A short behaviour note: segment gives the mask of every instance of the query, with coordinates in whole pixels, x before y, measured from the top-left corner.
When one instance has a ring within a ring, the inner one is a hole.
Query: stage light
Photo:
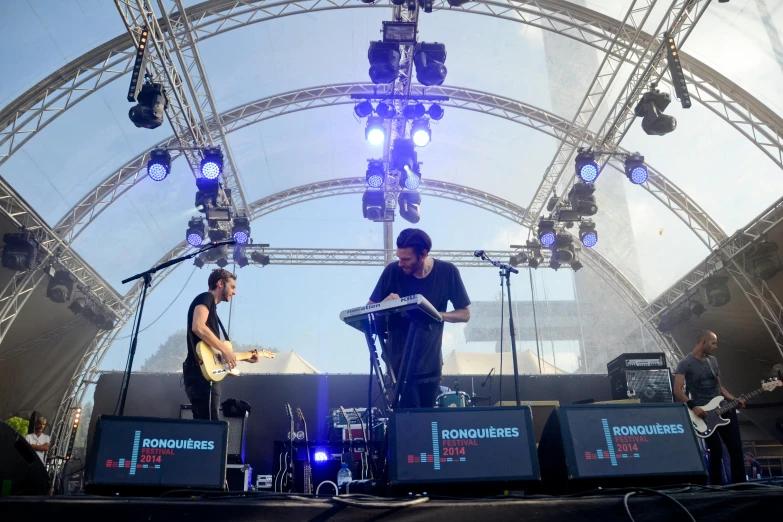
[[[69,306],[69,309],[75,314],[81,314],[87,305],[87,299],[83,297],[79,297],[74,299]]]
[[[6,233],[3,238],[5,245],[3,248],[1,260],[2,266],[11,270],[20,271],[25,271],[34,268],[36,264],[39,243],[30,232],[22,232],[18,233]]]
[[[670,95],[657,90],[653,90],[644,94],[636,106],[634,112],[637,117],[642,117],[642,127],[645,133],[649,135],[665,135],[675,130],[676,126],[676,120],[674,117],[662,114],[671,101]]]
[[[246,255],[245,250],[245,246],[237,244],[234,248],[233,257],[233,261],[241,268],[245,267],[250,263]]]
[[[251,232],[249,219],[245,217],[238,217],[233,220],[232,237],[238,242],[236,243],[241,245],[249,243],[250,235]]]
[[[447,69],[445,65],[446,57],[446,49],[444,44],[440,43],[427,43],[421,42],[415,45],[414,54],[414,62],[416,70],[416,77],[420,84],[427,86],[435,86],[442,85],[445,80],[447,73]]]
[[[395,81],[399,75],[400,59],[400,51],[399,44],[392,42],[373,41],[369,43],[368,58],[370,64],[369,75],[372,82],[376,84],[387,84]]]
[[[583,264],[577,259],[575,259],[570,263],[571,269],[575,272],[583,268]]]
[[[431,137],[431,132],[429,124],[426,119],[420,119],[413,122],[411,130],[411,136],[414,143],[417,147],[423,147],[430,143]]]
[[[583,245],[588,248],[592,248],[597,244],[598,238],[594,222],[591,220],[585,220],[580,223],[579,234],[580,239]]]
[[[367,141],[373,146],[378,146],[383,144],[386,138],[386,130],[382,118],[378,117],[368,117],[365,133]]]
[[[73,275],[67,271],[59,269],[49,281],[47,289],[47,297],[57,303],[64,303],[71,298],[75,279]]]
[[[721,307],[727,304],[731,299],[731,295],[727,285],[728,277],[724,276],[711,276],[707,281],[705,285],[705,295],[709,304],[715,307]]]
[[[219,148],[210,148],[208,149],[204,149],[203,153],[204,157],[201,163],[201,172],[204,177],[211,180],[217,179],[222,172],[223,168],[223,154]]]
[[[354,107],[354,111],[357,117],[361,118],[365,118],[373,113],[373,105],[368,101],[366,100],[359,103]]]
[[[166,178],[170,171],[171,167],[171,158],[170,154],[167,150],[159,149],[150,151],[150,159],[147,165],[147,173],[150,178],[155,181],[161,181]]]
[[[391,164],[389,168],[402,171],[406,167],[413,168],[417,161],[417,154],[414,149],[414,144],[411,139],[398,138],[394,140],[391,152]]]
[[[423,104],[419,103],[414,104],[410,104],[406,105],[403,109],[403,115],[406,119],[413,120],[419,119],[424,117],[427,112]]]
[[[420,184],[421,180],[421,175],[419,163],[415,165],[415,170],[410,168],[406,165],[403,170],[400,174],[400,186],[405,189],[412,190],[417,190]]]
[[[648,170],[644,163],[644,157],[638,153],[634,153],[627,156],[625,160],[625,174],[631,182],[638,185],[646,182],[648,178]]]
[[[569,202],[573,210],[580,216],[591,216],[596,214],[598,209],[594,195],[595,187],[593,183],[575,183],[569,192],[568,196]]]
[[[553,249],[553,259],[560,263],[569,263],[575,259],[575,248],[573,242],[573,238],[570,234],[564,233],[557,233],[556,238],[555,245]]]
[[[188,223],[188,228],[186,231],[186,239],[189,244],[194,247],[199,247],[202,245],[205,234],[205,224],[201,218],[193,217]]]
[[[756,278],[764,280],[771,280],[781,269],[781,264],[778,252],[778,247],[777,243],[766,240],[762,240],[752,248],[752,249],[745,257],[745,268],[747,272],[753,274]]]
[[[427,112],[429,116],[432,120],[438,121],[442,119],[444,115],[444,109],[438,104],[432,104],[429,108]]]
[[[684,74],[681,64],[679,55],[674,37],[667,36],[666,41],[668,66],[672,80],[672,84],[675,90],[675,95],[680,99],[682,108],[690,108],[692,104]]]
[[[539,223],[538,230],[538,238],[540,242],[543,247],[549,248],[553,246],[556,240],[556,232],[554,226],[554,221],[550,220],[546,220],[542,219]]]
[[[385,120],[387,119],[391,119],[395,116],[396,112],[395,108],[391,105],[384,102],[379,102],[375,109],[375,113],[380,117]]]
[[[376,190],[366,190],[362,198],[363,206],[363,217],[367,219],[375,221],[383,219],[385,217],[386,209],[385,197],[384,192]]]
[[[328,461],[328,455],[326,452],[322,451],[315,451],[313,456],[313,460],[316,462],[324,462]]]
[[[220,184],[218,179],[197,178],[196,182],[198,190],[195,197],[195,207],[201,212],[205,214],[208,221],[229,221],[231,218],[230,199],[226,200],[219,197]],[[226,198],[230,198],[230,189],[225,189]]]
[[[398,22],[384,21],[382,30],[383,37],[383,41],[387,43],[391,42],[404,45],[414,45],[416,42],[416,36],[417,30],[415,22]],[[362,0],[366,3],[372,3],[376,0]]]
[[[137,99],[138,103],[129,110],[129,117],[135,126],[141,128],[155,129],[163,124],[166,109],[168,105],[163,85],[156,83],[146,83],[142,87]]]
[[[383,184],[385,180],[385,168],[382,160],[368,160],[368,167],[366,173],[366,177],[367,185],[372,188],[380,188]]]
[[[698,319],[706,310],[703,304],[699,300],[694,300],[689,303],[689,307],[693,315],[695,315]]]
[[[405,191],[400,193],[398,200],[400,216],[407,221],[414,224],[420,222],[420,213],[421,195],[417,192],[409,192]]]
[[[201,254],[194,259],[194,265],[198,268],[202,268],[205,264],[205,258],[204,254]]]
[[[540,263],[543,259],[541,251],[541,244],[537,239],[526,240],[526,246],[530,252],[530,257],[528,261],[528,267],[535,269],[539,267]]]
[[[447,0],[448,4],[452,7],[458,7],[475,0]]]
[[[270,262],[270,257],[262,252],[255,251],[251,253],[251,259],[256,263],[266,267]]]
[[[584,182],[589,183],[594,182],[597,178],[599,173],[594,153],[589,151],[583,151],[578,153],[575,161],[576,175]]]
[[[509,257],[509,263],[512,267],[516,267],[521,264],[525,263],[529,259],[528,255],[524,252],[520,252]]]

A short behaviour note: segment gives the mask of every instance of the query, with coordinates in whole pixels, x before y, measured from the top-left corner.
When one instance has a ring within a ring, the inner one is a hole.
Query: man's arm
[[[39,445],[37,444],[30,444],[32,448],[36,451],[47,451],[51,448],[49,443]]]
[[[470,317],[470,313],[469,306],[449,312],[441,312],[441,316],[445,322],[454,323],[465,323],[469,321]]]
[[[233,353],[212,331],[206,324],[210,310],[204,305],[197,305],[194,310],[191,328],[193,333],[208,344],[213,348],[221,352],[230,369],[233,369],[236,365],[236,360]]]
[[[719,387],[720,391],[724,398],[729,401],[733,401],[736,397],[725,388],[722,383],[720,376],[716,377]],[[740,397],[739,402],[740,406],[744,408],[747,405],[744,399]]]
[[[675,373],[674,387],[673,392],[676,398],[681,402],[686,404],[691,400],[684,391],[685,379],[685,374]],[[692,409],[693,413],[703,418],[707,418],[707,414],[700,406],[694,406]]]

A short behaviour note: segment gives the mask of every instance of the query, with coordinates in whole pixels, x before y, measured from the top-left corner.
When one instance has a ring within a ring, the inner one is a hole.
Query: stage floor
[[[199,520],[286,521],[306,520],[315,521],[338,520],[355,521],[378,520],[492,520],[579,521],[629,521],[621,493],[612,491],[598,496],[546,498],[501,498],[480,500],[430,499],[414,505],[399,504],[406,500],[350,495],[333,498],[307,498],[299,496],[267,495],[213,498],[154,498],[56,497],[16,497],[0,499],[0,509],[4,520],[23,520],[42,517],[69,520],[144,521]],[[783,504],[783,487],[747,487],[740,490],[699,489],[692,492],[670,493],[699,521],[731,521],[763,516],[779,518]],[[686,514],[671,500],[657,496],[633,495],[628,502],[635,521],[670,520],[689,520]]]

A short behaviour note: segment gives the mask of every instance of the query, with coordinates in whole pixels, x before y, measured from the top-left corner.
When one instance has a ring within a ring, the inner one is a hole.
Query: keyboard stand
[[[380,326],[386,321],[377,321],[373,313],[368,316],[369,322],[369,327],[364,330],[365,336],[369,351],[371,364],[370,381],[368,388],[368,424],[372,427],[372,375],[374,371],[379,386],[381,395],[384,403],[384,411],[387,413],[392,410],[392,406],[389,401],[389,397],[385,382],[385,378],[379,362],[375,342],[372,336],[376,334],[385,353],[385,342],[383,339],[384,331],[378,331]],[[388,368],[391,378],[391,387],[396,390],[396,382],[393,370],[389,364]],[[372,433],[372,428],[370,431],[370,438]]]

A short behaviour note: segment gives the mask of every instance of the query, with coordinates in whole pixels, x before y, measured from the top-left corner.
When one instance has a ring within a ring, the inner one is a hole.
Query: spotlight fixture
[[[141,30],[137,47],[137,51],[132,72],[130,85],[127,97],[127,102],[136,102],[141,85],[139,81],[143,79],[143,75],[142,71],[145,65],[147,56],[149,30],[145,27],[141,29]]]
[[[17,271],[23,271],[31,269],[35,267],[39,243],[34,237],[32,233],[26,231],[18,233],[7,233],[2,237],[5,244],[2,251],[1,261],[3,267]]]
[[[523,252],[519,252],[509,257],[509,263],[512,267],[516,267],[528,261],[529,257],[527,253]]]
[[[673,331],[675,327],[690,320],[693,314],[691,308],[685,305],[682,305],[668,311],[661,315],[658,325],[658,330],[664,333],[667,333]]]
[[[370,116],[367,120],[365,135],[368,142],[373,146],[378,146],[383,144],[386,138],[386,128],[385,130],[383,118]]]
[[[368,186],[372,188],[380,188],[383,184],[385,180],[385,172],[384,165],[382,160],[368,160],[368,167],[366,173],[366,181]]]
[[[64,303],[71,298],[73,292],[73,288],[75,280],[74,276],[70,272],[63,270],[58,270],[49,281],[47,289],[47,297],[57,303]]]
[[[202,268],[205,264],[205,258],[204,254],[201,254],[194,259],[194,265],[198,268]]]
[[[414,143],[417,147],[423,147],[430,143],[431,137],[431,132],[428,120],[423,118],[414,121],[411,128],[411,136]]]
[[[695,315],[698,319],[706,310],[704,306],[701,302],[697,300],[693,300],[688,305],[693,315]]]
[[[242,216],[234,218],[232,230],[232,237],[236,240],[237,244],[243,245],[248,243],[250,239],[250,234],[251,232],[249,218]]]
[[[375,113],[380,117],[385,120],[387,119],[391,119],[395,116],[396,112],[395,108],[391,105],[384,102],[379,102],[375,109]]]
[[[443,118],[444,114],[444,109],[438,104],[432,104],[429,108],[427,112],[429,116],[432,120],[438,121]]]
[[[595,187],[593,183],[575,183],[569,192],[568,197],[571,207],[579,216],[592,216],[596,214],[598,209],[594,195]]]
[[[590,151],[580,151],[577,155],[575,162],[576,174],[584,183],[593,183],[597,178],[599,173],[597,164],[595,161],[595,154]]]
[[[410,104],[406,105],[403,109],[403,116],[407,119],[414,120],[419,119],[424,117],[427,111],[422,103],[417,103],[415,104]]]
[[[528,261],[528,267],[530,268],[537,269],[543,259],[541,251],[541,243],[536,239],[526,241],[526,245],[530,252],[530,257]]]
[[[262,252],[255,251],[251,253],[251,259],[256,263],[266,267],[270,262],[270,257]]]
[[[575,250],[573,237],[567,233],[557,233],[556,238],[555,245],[553,249],[553,260],[554,260],[560,263],[569,263],[575,259]]]
[[[439,43],[427,43],[421,42],[415,45],[414,54],[414,62],[416,69],[416,77],[420,84],[427,86],[435,86],[442,85],[445,80],[447,73],[447,69],[445,65],[446,57],[446,51],[445,44]]]
[[[724,276],[711,276],[707,281],[704,288],[706,297],[709,304],[715,307],[721,307],[727,304],[731,299],[731,295],[727,285],[728,277]]]
[[[361,118],[365,118],[373,113],[373,106],[368,100],[364,100],[356,105],[355,104],[354,111],[357,117]]]
[[[205,235],[205,225],[202,218],[195,217],[190,219],[186,233],[186,239],[189,244],[194,247],[199,247],[202,245]]]
[[[384,219],[386,211],[385,193],[377,190],[366,190],[362,198],[363,206],[363,217],[372,221],[376,221]]]
[[[201,172],[204,177],[211,180],[217,179],[222,172],[223,168],[223,155],[220,148],[208,148],[203,150],[204,157],[201,163]]]
[[[420,184],[421,180],[420,164],[417,163],[412,169],[406,165],[400,175],[399,181],[402,188],[410,190],[417,190]]]
[[[229,206],[229,202],[220,197],[219,193],[220,185],[218,179],[197,178],[196,182],[198,190],[195,197],[195,206],[201,212],[205,213],[208,221],[227,221],[231,219],[231,211]],[[225,189],[226,197],[230,197],[230,190]]]
[[[634,112],[637,117],[642,117],[642,128],[647,135],[665,135],[675,130],[677,122],[675,118],[662,113],[670,103],[671,99],[669,93],[663,93],[653,88],[654,89],[644,94],[636,106]]]
[[[402,22],[384,21],[382,31],[383,37],[383,41],[387,43],[391,42],[404,45],[414,45],[416,42],[416,35],[417,31],[415,22]],[[375,0],[361,0],[366,3],[374,3]]]
[[[648,170],[644,162],[644,157],[637,152],[627,156],[625,160],[625,174],[632,183],[639,185],[645,183],[648,178]]]
[[[447,0],[449,6],[454,7],[458,7],[475,0]]]
[[[745,267],[748,273],[753,274],[756,278],[764,280],[771,280],[781,269],[781,263],[778,252],[778,247],[777,243],[767,240],[763,240],[756,244],[753,248],[745,257]]]
[[[421,195],[417,192],[410,192],[404,191],[400,193],[398,200],[400,216],[407,221],[414,224],[420,222],[420,213]]]
[[[575,259],[570,263],[571,269],[575,272],[583,268],[583,264],[577,259]]]
[[[137,99],[138,104],[130,108],[128,115],[130,119],[136,127],[143,128],[154,129],[162,125],[164,120],[165,110],[168,104],[163,85],[158,83],[145,83],[142,87]]]
[[[79,297],[74,299],[69,306],[69,308],[73,313],[78,315],[85,309],[87,305],[87,301],[85,297]]]
[[[369,43],[368,58],[370,64],[369,75],[372,82],[376,84],[387,84],[396,80],[399,74],[400,60],[400,51],[399,44],[394,42],[373,41]]]
[[[397,170],[403,170],[406,166],[412,169],[417,162],[417,154],[414,149],[414,142],[410,139],[398,138],[394,140],[391,152],[391,168]]]
[[[548,248],[552,247],[555,243],[556,239],[556,233],[553,220],[547,220],[543,219],[539,221],[538,232],[538,238],[542,246]]]
[[[598,239],[598,236],[596,231],[594,222],[591,220],[585,220],[580,223],[579,232],[579,236],[582,243],[585,247],[590,248],[594,247],[597,243]]]
[[[241,268],[245,267],[250,263],[245,253],[245,246],[238,244],[234,247],[233,257],[233,261]]]
[[[147,165],[147,173],[150,178],[155,181],[161,181],[166,178],[170,172],[171,166],[171,157],[169,152],[164,149],[157,149],[150,152],[150,158]]]
[[[666,39],[668,68],[672,79],[672,85],[674,86],[675,94],[680,100],[682,108],[690,108],[692,104],[679,55],[674,37],[667,35]]]

